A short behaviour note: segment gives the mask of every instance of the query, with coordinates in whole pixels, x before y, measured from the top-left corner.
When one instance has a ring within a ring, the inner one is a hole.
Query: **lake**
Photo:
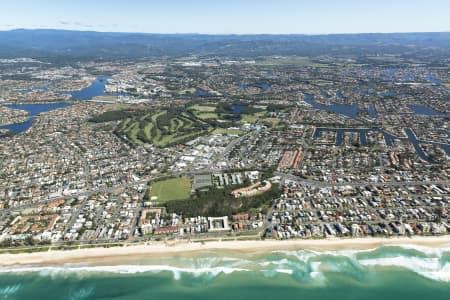
[[[197,88],[195,94],[194,92],[193,96],[198,97],[206,97],[211,96],[211,93],[209,91],[199,88]]]
[[[309,94],[305,94],[304,101],[309,104],[314,108],[327,111],[336,113],[344,115],[354,119],[358,119],[358,106],[355,102],[350,105],[333,103],[329,105],[322,104],[317,102],[313,100],[313,96]]]
[[[408,106],[415,114],[422,115],[431,115],[429,116],[438,115],[445,115],[444,113],[437,111],[429,107],[420,105],[408,105]]]
[[[235,114],[239,114],[243,112],[247,107],[247,105],[245,104],[235,104],[230,107],[231,112]]]

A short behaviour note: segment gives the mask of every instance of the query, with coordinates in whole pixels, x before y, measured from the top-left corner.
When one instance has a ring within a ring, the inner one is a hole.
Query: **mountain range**
[[[300,55],[311,56],[331,54],[347,55],[370,54],[393,54],[400,53],[414,55],[418,52],[425,52],[430,55],[449,56],[450,50],[450,32],[422,33],[394,33],[311,35],[225,35],[179,34],[111,33],[87,31],[78,31],[43,29],[32,30],[24,29],[18,29],[7,31],[0,31],[0,58],[22,57],[49,58],[61,57],[77,59],[110,59],[156,57],[166,56],[171,57],[194,55],[204,56],[253,57],[271,55]]]

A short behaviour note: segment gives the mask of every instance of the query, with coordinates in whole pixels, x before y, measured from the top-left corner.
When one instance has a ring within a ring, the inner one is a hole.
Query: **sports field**
[[[232,129],[218,128],[213,131],[214,134],[232,135],[241,135],[245,134],[245,131],[238,129]]]
[[[152,184],[148,193],[149,199],[154,196],[156,196],[159,198],[155,201],[159,203],[164,203],[168,201],[175,200],[179,200],[188,199],[190,194],[192,184],[190,179],[185,177],[175,178],[167,179],[162,181],[158,181]]]

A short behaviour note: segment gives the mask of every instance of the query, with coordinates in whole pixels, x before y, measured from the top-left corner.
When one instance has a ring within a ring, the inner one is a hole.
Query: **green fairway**
[[[179,200],[188,199],[190,194],[191,188],[191,179],[184,177],[180,178],[174,178],[156,182],[152,184],[150,189],[148,193],[149,199],[154,196],[158,196],[157,203],[164,203],[168,201],[175,200]]]
[[[210,105],[203,105],[195,104],[197,105],[190,106],[189,109],[201,112],[215,112],[216,108],[216,106]]]
[[[256,112],[258,113],[250,114],[242,114],[241,118],[241,122],[244,123],[256,123],[257,119],[258,120],[265,115],[265,112]]]
[[[184,107],[175,107],[163,108],[155,110],[136,110],[128,109],[112,111],[108,111],[95,117],[95,122],[118,121],[117,127],[114,129],[115,134],[121,137],[129,143],[135,145],[151,144],[157,147],[162,148],[181,145],[212,132],[219,134],[230,135],[242,135],[246,133],[236,128],[228,129],[232,127],[239,127],[240,124],[249,123],[253,124],[265,117],[266,111],[260,108],[250,106],[245,109],[246,112],[232,113],[231,104],[222,104],[222,106],[212,103],[199,103]],[[266,118],[266,121],[270,123],[274,126],[278,125],[278,119],[272,118]]]
[[[166,147],[184,143],[199,136],[207,133],[211,131],[211,127],[206,121],[194,114],[185,111],[181,111],[173,109],[164,109],[151,112],[147,112],[130,116],[119,124],[117,133],[125,135],[129,141],[136,145],[147,143],[151,143],[158,147]],[[206,112],[204,117],[216,117],[214,113],[210,113]]]
[[[206,105],[197,104],[193,105],[188,108],[191,113],[200,119],[204,120],[209,119],[218,119],[218,114],[214,111],[216,111],[216,106],[214,105]]]
[[[197,117],[201,119],[217,119],[218,117],[219,116],[215,113],[200,113],[196,114]]]

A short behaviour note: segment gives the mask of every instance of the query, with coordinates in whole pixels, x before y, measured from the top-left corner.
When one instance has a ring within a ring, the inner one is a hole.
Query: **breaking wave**
[[[17,293],[21,288],[21,284],[16,284],[12,285],[2,286],[0,288],[0,297],[5,299]]]
[[[93,287],[90,287],[86,288],[81,288],[75,291],[71,292],[68,298],[70,300],[80,300],[89,298],[90,296],[94,294],[94,289]]]
[[[234,257],[222,257],[218,254],[209,253],[206,257],[178,257],[161,260],[159,264],[148,263],[138,264],[100,266],[96,265],[65,265],[40,267],[32,266],[0,268],[0,273],[8,273],[35,272],[44,276],[56,276],[76,274],[105,273],[126,274],[171,272],[175,280],[180,280],[183,276],[187,276],[211,280],[221,275],[227,275],[236,272],[250,272],[262,275],[266,277],[287,276],[303,282],[326,283],[327,275],[337,273],[355,280],[364,281],[366,277],[376,273],[379,269],[396,268],[413,272],[425,278],[443,282],[450,282],[450,247],[438,248],[404,245],[392,245],[366,250],[315,251],[309,250],[283,251],[275,251],[262,255],[242,255]],[[0,295],[5,295],[16,292],[21,286],[8,286],[0,289]],[[93,291],[83,290],[79,294],[73,295],[72,299],[81,299]]]
[[[0,272],[20,272],[18,273],[27,272],[38,272],[39,274],[48,276],[50,275],[54,276],[63,274],[80,273],[106,273],[127,274],[150,273],[157,273],[167,271],[173,273],[175,279],[180,279],[182,273],[186,273],[198,277],[204,275],[212,275],[214,278],[220,274],[230,274],[239,271],[249,271],[241,268],[219,267],[204,267],[200,268],[196,267],[188,268],[165,265],[116,265],[114,266],[87,266],[75,267],[73,266],[69,267],[65,266],[33,267],[7,268],[0,269]]]

